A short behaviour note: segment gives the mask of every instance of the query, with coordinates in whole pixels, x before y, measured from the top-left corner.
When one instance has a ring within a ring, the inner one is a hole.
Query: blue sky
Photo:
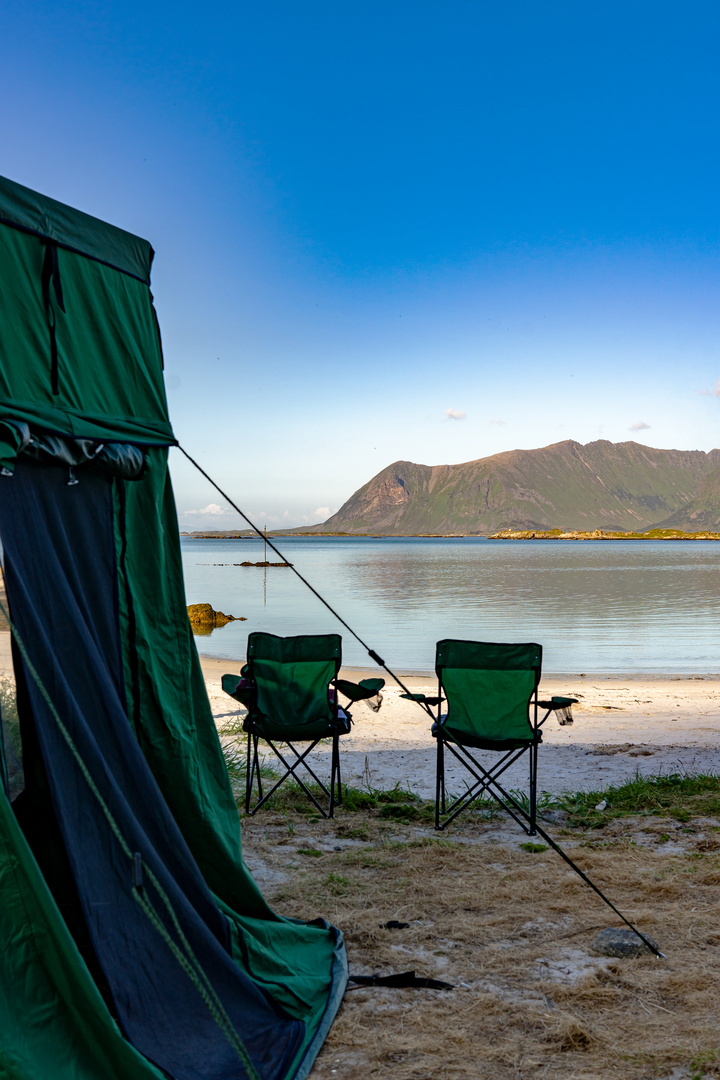
[[[171,413],[179,440],[262,524],[298,524],[322,519],[375,473],[396,459],[444,464],[567,439],[632,439],[659,447],[709,449],[720,444],[720,418],[718,47],[720,12],[716,4],[438,0],[237,0],[207,5],[109,0],[47,2],[4,0],[0,52],[0,173],[147,237],[157,250],[152,286],[163,332]],[[221,501],[173,451],[173,471],[182,527],[231,528],[237,517],[204,509]]]

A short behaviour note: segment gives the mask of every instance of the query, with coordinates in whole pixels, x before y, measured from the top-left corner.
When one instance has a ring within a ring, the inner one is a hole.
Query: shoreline
[[[695,533],[678,530],[649,529],[646,533],[596,530],[591,531],[550,529],[538,530],[504,530],[494,533],[398,533],[381,534],[366,532],[280,532],[266,538],[270,540],[328,538],[351,539],[462,539],[495,540],[580,540],[586,541],[633,540],[652,542],[661,541],[720,541],[720,532],[701,530]],[[257,534],[225,533],[194,533],[180,532],[181,539],[196,540],[260,540]]]
[[[670,682],[675,681],[720,681],[720,671],[703,673],[691,672],[658,672],[628,671],[586,672],[556,672],[548,670],[543,672],[541,681],[553,680],[593,680],[614,681],[621,680]],[[387,685],[391,684],[391,678],[382,668],[342,664],[340,677],[354,679],[377,677],[385,677]],[[215,665],[222,666],[233,665],[237,667],[245,664],[245,659],[220,658],[198,653],[203,670],[207,666],[209,671]],[[394,673],[403,680],[429,680],[437,683],[437,677],[432,670],[407,670],[399,669]]]

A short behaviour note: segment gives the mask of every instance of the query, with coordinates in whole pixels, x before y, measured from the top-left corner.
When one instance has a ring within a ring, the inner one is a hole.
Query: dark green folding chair
[[[338,692],[353,701],[376,698],[384,684],[383,679],[366,679],[356,683],[337,678],[341,663],[341,638],[338,634],[283,637],[255,631],[248,636],[247,661],[240,676],[227,674],[222,677],[223,690],[249,710],[242,727],[248,736],[245,810],[253,815],[289,777],[294,778],[322,816],[333,818],[335,805],[342,801],[338,738],[351,730],[351,715],[338,703]],[[286,772],[263,794],[258,745],[262,739],[283,765]],[[307,758],[321,740],[332,738],[330,789],[319,779]],[[328,801],[326,809],[296,771],[303,767]],[[257,782],[257,802],[252,806],[253,785]],[[283,754],[278,744],[288,746],[289,754]],[[305,749],[298,749],[295,744],[306,744]]]
[[[549,701],[539,701],[537,695],[542,663],[542,647],[537,644],[502,644],[445,639],[437,643],[435,667],[439,682],[438,696],[408,695],[438,707],[438,718],[431,731],[437,742],[436,803],[435,828],[444,828],[483,794],[491,795],[530,835],[535,835],[537,791],[537,755],[542,736],[541,728],[551,713],[560,711],[561,723],[571,722],[571,707],[577,699],[555,696]],[[529,754],[529,810],[499,784],[499,777],[525,753]],[[474,782],[448,806],[446,796],[445,766],[446,749],[473,775]],[[488,769],[478,761],[472,750],[492,750],[502,756]],[[448,712],[440,711],[446,699]]]

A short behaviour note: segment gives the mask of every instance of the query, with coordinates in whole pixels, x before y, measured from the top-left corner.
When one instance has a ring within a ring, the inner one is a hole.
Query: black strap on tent
[[[132,851],[107,803],[100,792],[69,731],[63,722],[54,703],[30,657],[20,635],[4,605],[0,602],[0,612],[6,619],[28,672],[37,686],[81,773],[98,804],[120,848],[129,861],[133,884],[133,895],[140,908],[157,931],[181,967],[191,980],[214,1020],[238,1056],[249,1080],[259,1080],[259,1076],[243,1043],[187,938],[183,931],[170,900],[153,871],[142,859],[141,854]],[[173,939],[157,912],[149,896],[145,881],[146,878],[155,891],[167,913],[179,941]]]
[[[288,565],[303,583],[364,648],[373,661],[383,668],[405,693],[412,697],[408,689],[398,676],[393,672],[375,650],[371,649],[363,639],[352,628],[317,590],[277,548],[236,504],[230,497],[187,452],[178,442],[177,447],[183,454],[243,519],[247,522],[250,527],[278,556],[282,561]],[[423,702],[418,702],[433,720],[435,719],[432,709]]]
[[[349,975],[349,982],[354,984],[358,988],[365,986],[372,986],[405,989],[420,989],[451,990],[456,989],[454,985],[440,980],[416,975],[415,970],[383,976],[379,974],[369,975]]]
[[[60,309],[65,312],[59,269],[57,244],[47,240],[45,244],[45,251],[41,279],[43,300],[45,307],[50,337],[51,363],[51,385],[53,395],[57,395],[59,391],[58,358],[55,311],[50,294],[50,283],[52,279],[56,301]]]

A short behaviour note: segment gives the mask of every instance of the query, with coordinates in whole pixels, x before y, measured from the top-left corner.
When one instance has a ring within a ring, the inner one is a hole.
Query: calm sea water
[[[436,641],[444,637],[502,641],[536,641],[543,644],[546,673],[720,673],[720,542],[494,541],[473,538],[451,539],[389,538],[293,538],[276,541],[280,549],[391,667],[404,672],[432,671]],[[249,621],[230,624],[196,640],[203,655],[237,660],[245,655],[247,633],[255,629],[280,634],[342,632],[344,662],[354,667],[372,666],[364,651],[288,569],[245,568],[231,564],[263,559],[262,541],[182,540],[187,603],[204,603]]]

